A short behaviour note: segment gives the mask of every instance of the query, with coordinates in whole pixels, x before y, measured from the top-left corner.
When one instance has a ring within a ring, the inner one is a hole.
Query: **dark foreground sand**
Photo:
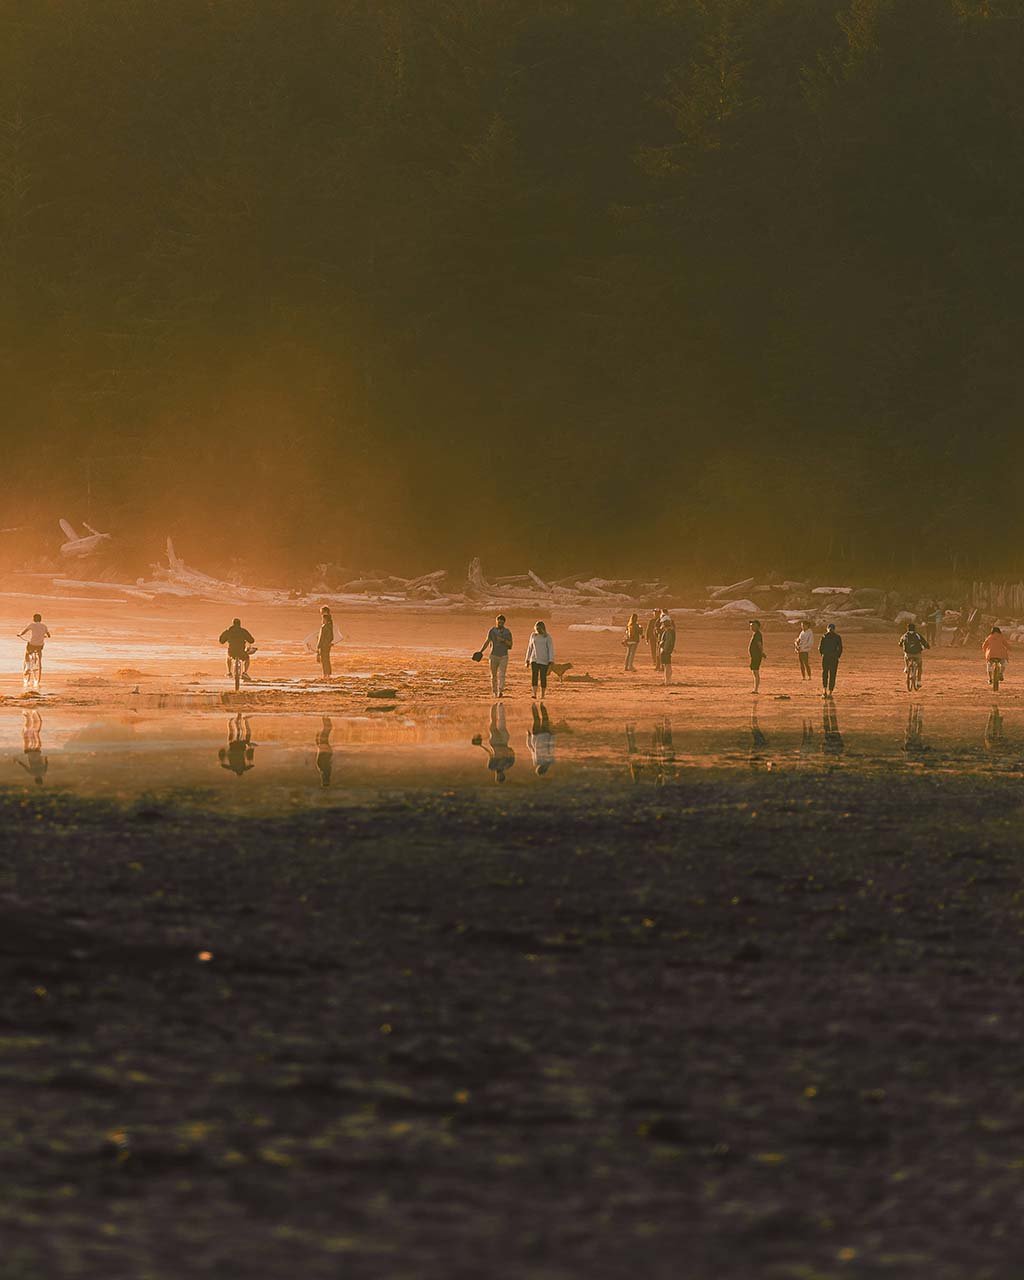
[[[750,752],[726,763],[679,758],[662,780],[607,786],[600,772],[548,789],[522,766],[509,786],[364,787],[342,805],[257,815],[142,797],[108,802],[46,786],[0,786],[0,1279],[134,1280],[331,1278],[806,1280],[874,1276],[952,1280],[1019,1277],[1024,1180],[1022,761],[1019,697],[1012,683],[1004,698],[1006,740],[982,743],[990,708],[975,655],[937,655],[920,703],[925,724],[963,722],[964,751],[910,747],[895,764],[855,744],[906,718],[890,637],[867,637],[836,703],[848,746],[800,768],[770,725],[774,694],[811,699],[782,665],[765,673],[766,749],[752,741],[742,657],[723,663],[740,630],[689,638],[693,667],[667,695],[643,671],[634,689],[595,646],[586,659],[606,683],[555,692],[552,713],[567,719],[673,716],[676,725],[737,723]],[[344,664],[405,676],[395,700],[412,719],[475,699],[485,726],[489,701],[456,636],[446,656],[425,625],[344,657],[335,691],[248,691],[246,708],[287,697],[311,714],[364,704]],[[105,654],[107,686],[76,685],[92,659],[55,673],[47,708],[124,708],[135,680],[183,693],[196,660],[163,656],[136,634],[139,677],[115,675],[124,656]],[[525,724],[520,673],[508,712]],[[16,686],[0,715],[22,718]]]
[[[41,794],[0,796],[0,869],[5,893],[0,941],[1,1233],[3,1279],[230,1277],[780,1277],[896,1276],[962,1280],[1020,1275],[1018,1227],[1024,1199],[1020,779],[866,775],[840,770],[811,777],[777,772],[685,772],[677,783],[614,793],[437,795],[277,819],[233,820],[143,806],[131,810]]]

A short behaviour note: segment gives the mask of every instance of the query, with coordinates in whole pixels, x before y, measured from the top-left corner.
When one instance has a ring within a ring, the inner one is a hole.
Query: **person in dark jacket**
[[[668,614],[663,611],[660,618],[659,629],[659,651],[660,669],[664,671],[664,683],[669,686],[672,682],[672,659],[676,642],[676,630],[674,622]]]
[[[660,654],[660,640],[659,633],[660,613],[659,609],[654,609],[645,626],[644,634],[651,651],[652,661],[656,671],[661,669]]]
[[[760,667],[765,656],[763,635],[760,621],[754,620],[750,622],[751,635],[748,649],[750,669],[753,677],[753,687],[752,691],[755,695],[759,692],[760,674]]]
[[[833,696],[839,660],[843,651],[843,642],[834,624],[830,623],[819,644],[819,651],[822,661],[822,675],[823,697],[828,698]]]

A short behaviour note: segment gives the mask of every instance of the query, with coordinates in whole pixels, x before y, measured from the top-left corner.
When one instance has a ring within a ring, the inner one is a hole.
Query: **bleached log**
[[[534,571],[530,570],[528,572],[528,576],[537,587],[543,591],[548,592],[550,588]]]

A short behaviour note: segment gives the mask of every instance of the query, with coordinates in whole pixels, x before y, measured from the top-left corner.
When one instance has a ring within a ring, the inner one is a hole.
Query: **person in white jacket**
[[[794,647],[798,656],[802,680],[811,680],[811,670],[810,655],[814,647],[815,637],[809,621],[805,619],[801,624],[801,629],[794,642]]]
[[[535,700],[538,696],[538,685],[542,701],[546,692],[548,671],[555,657],[553,640],[542,621],[538,621],[530,637],[526,653],[525,665],[531,670],[532,695]]]

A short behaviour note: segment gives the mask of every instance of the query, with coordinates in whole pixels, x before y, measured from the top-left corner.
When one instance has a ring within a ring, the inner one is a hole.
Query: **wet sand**
[[[1020,862],[1024,718],[1013,675],[994,704],[979,655],[941,651],[928,658],[920,696],[901,690],[897,637],[849,634],[834,707],[800,685],[789,633],[769,627],[761,698],[747,693],[744,627],[681,626],[677,684],[665,691],[643,661],[626,677],[616,636],[554,631],[560,654],[602,683],[555,686],[548,699],[555,760],[539,775],[527,739],[534,720],[524,673],[513,661],[503,714],[515,762],[500,785],[489,767],[493,711],[483,672],[466,658],[485,630],[474,619],[338,618],[345,635],[333,687],[279,685],[312,672],[300,643],[313,624],[280,611],[242,612],[261,645],[255,688],[227,691],[220,654],[202,640],[229,622],[222,610],[180,609],[129,623],[123,650],[104,640],[123,611],[88,606],[55,622],[42,699],[25,702],[15,679],[0,683],[0,869],[4,1200],[2,1277],[483,1277],[939,1277],[1016,1277],[1021,1165]],[[239,716],[251,719],[254,767],[235,774],[219,757]],[[33,782],[24,733],[36,715],[47,772]],[[0,650],[0,667],[17,671],[18,643]],[[331,718],[329,786],[322,740],[324,716]],[[510,617],[521,646],[529,620]]]

